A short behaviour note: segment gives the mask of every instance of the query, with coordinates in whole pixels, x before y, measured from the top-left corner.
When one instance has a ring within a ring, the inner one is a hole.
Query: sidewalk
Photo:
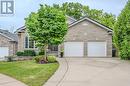
[[[23,83],[17,80],[5,75],[1,74],[0,75],[0,86],[28,86]]]
[[[42,86],[58,86],[64,77],[67,71],[68,67],[66,60],[63,58],[57,58],[58,62],[59,62],[60,66],[54,75]]]

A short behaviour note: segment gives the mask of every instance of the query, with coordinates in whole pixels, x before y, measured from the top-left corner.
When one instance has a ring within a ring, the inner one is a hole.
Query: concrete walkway
[[[63,58],[61,59],[62,58],[58,59],[60,63],[60,67],[58,71],[52,76],[44,86],[130,86],[130,62],[126,61],[122,61],[116,58]]]
[[[65,76],[66,72],[67,74],[68,67],[67,60],[63,58],[57,58],[58,62],[59,62],[60,66],[53,76],[46,82],[44,86],[58,86],[62,80]]]
[[[0,75],[0,86],[28,86],[23,83],[17,80],[5,75],[1,74]]]

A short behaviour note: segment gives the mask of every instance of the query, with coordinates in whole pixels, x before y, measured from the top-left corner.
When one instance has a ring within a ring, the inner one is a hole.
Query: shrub
[[[24,54],[24,52],[17,52],[16,55],[19,56],[23,56]]]
[[[24,50],[24,52],[17,52],[16,55],[19,56],[36,56],[36,54],[34,50]]]
[[[36,63],[47,63],[47,62],[44,56],[42,55],[38,56],[35,56],[34,59]]]
[[[122,45],[119,53],[121,57],[121,59],[125,60],[129,60],[130,58],[130,46],[129,41],[125,38],[122,43]],[[129,46],[128,47],[128,45],[129,45]]]
[[[44,55],[44,51],[41,51],[37,54],[40,55]]]
[[[36,54],[34,50],[24,50],[24,52],[23,56],[36,56]]]
[[[50,55],[50,57],[49,55],[47,59],[49,63],[53,63],[58,61],[56,61],[56,56]]]

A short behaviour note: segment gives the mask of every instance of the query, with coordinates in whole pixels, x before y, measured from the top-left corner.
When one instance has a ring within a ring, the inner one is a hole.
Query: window
[[[25,37],[25,48],[28,48],[28,44],[29,46],[28,41],[28,37]]]
[[[35,48],[35,41],[31,39],[27,36],[25,38],[25,48]]]
[[[31,39],[29,39],[29,48],[34,48],[34,41]]]
[[[58,46],[56,45],[49,45],[48,48],[49,50],[54,51],[58,51]]]

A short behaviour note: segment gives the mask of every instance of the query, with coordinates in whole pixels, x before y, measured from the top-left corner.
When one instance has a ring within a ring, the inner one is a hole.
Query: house
[[[91,19],[87,17],[84,17],[78,20],[76,20],[68,16],[67,15],[68,30],[67,34],[66,34],[64,43],[60,45],[49,45],[48,49],[48,53],[61,56],[60,55],[60,51],[64,50],[64,57],[112,57],[112,30],[109,28],[103,25],[98,22]],[[0,40],[0,53],[6,51],[6,54],[4,55],[10,55],[15,54],[16,51],[33,50],[35,50],[37,53],[39,50],[35,45],[36,42],[32,40],[29,36],[29,35],[26,30],[26,27],[24,26],[16,30],[15,34],[12,34],[13,36],[6,35],[2,33],[2,36],[0,33],[0,36],[4,37],[1,39]],[[13,49],[9,46],[10,44],[14,45]],[[4,38],[6,39],[4,43],[2,44],[1,40],[2,42]],[[1,48],[4,48],[1,46],[4,46],[5,50]],[[9,33],[8,31],[5,32]],[[5,45],[6,44],[8,45]]]
[[[16,34],[10,33],[9,31],[0,29],[0,61],[3,60],[4,60],[4,56],[13,55],[16,53],[17,49],[18,38]]]
[[[98,22],[91,19],[87,17],[84,17],[79,20],[74,22],[69,25],[69,29],[67,34],[65,38],[65,42],[61,45],[60,46],[61,48],[59,49],[63,48],[64,52],[64,56],[67,57],[112,57],[112,30],[109,28],[103,25]]]

